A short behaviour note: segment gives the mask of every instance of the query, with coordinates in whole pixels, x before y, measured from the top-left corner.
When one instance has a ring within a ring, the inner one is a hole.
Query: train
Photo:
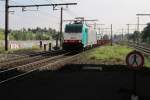
[[[62,43],[63,50],[72,50],[70,51],[76,50],[80,50],[78,51],[86,49],[91,48],[105,44],[109,42],[109,40],[102,40],[97,38],[97,36],[98,32],[97,32],[95,27],[92,25],[90,25],[86,24],[84,19],[76,19],[78,20],[73,20],[73,22],[65,25],[65,29],[64,36],[63,45]]]

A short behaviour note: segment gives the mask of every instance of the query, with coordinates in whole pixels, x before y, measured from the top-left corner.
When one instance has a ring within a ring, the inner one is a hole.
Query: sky
[[[73,2],[78,3],[78,5],[68,6],[68,8],[64,7],[63,19],[72,19],[76,17],[83,17],[86,19],[96,19],[100,20],[96,23],[102,24],[106,24],[102,27],[105,28],[109,28],[111,23],[113,26],[113,32],[120,34],[122,32],[122,28],[124,32],[126,32],[127,26],[126,24],[136,24],[137,22],[137,18],[136,14],[140,13],[149,14],[150,12],[150,8],[149,3],[150,5],[150,0],[9,0],[9,4],[11,5],[32,4],[38,4],[59,3],[68,3]],[[38,26],[41,27],[51,27],[57,29],[55,30],[59,30],[60,24],[59,26],[60,20],[60,10],[53,11],[53,7],[40,7],[39,6],[38,11],[31,11],[34,10],[38,9],[36,8],[26,8],[27,12],[22,12],[22,8],[11,8],[10,11],[15,11],[14,13],[10,13],[9,16],[9,24],[10,22],[9,28],[14,29],[19,29],[24,27],[27,28],[33,28]],[[5,2],[4,1],[0,1],[0,27],[4,28],[4,6]],[[150,22],[150,16],[141,16],[140,19],[140,24],[145,24],[149,22]],[[131,32],[133,28],[135,30],[137,26],[130,26]],[[140,31],[141,29],[146,26],[141,26]],[[61,7],[57,7],[58,10]],[[66,24],[64,22],[63,26]]]

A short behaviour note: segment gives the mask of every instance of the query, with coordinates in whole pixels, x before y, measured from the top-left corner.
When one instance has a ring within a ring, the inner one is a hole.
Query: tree
[[[149,22],[142,32],[142,36],[141,39],[142,37],[142,42],[150,43],[150,24]]]
[[[29,28],[27,29],[23,28],[19,30],[10,30],[9,39],[14,40],[46,40],[55,39],[56,37],[57,31],[55,29],[49,28],[47,30],[46,26],[45,28],[36,27],[38,28],[33,29]],[[0,30],[0,40],[4,39],[4,32],[3,31],[5,30],[1,29]]]
[[[141,35],[139,31],[134,31],[133,36],[133,41],[136,42],[137,41],[138,43]]]

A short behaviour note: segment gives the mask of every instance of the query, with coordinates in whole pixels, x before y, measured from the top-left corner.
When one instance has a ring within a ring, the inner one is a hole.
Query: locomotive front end
[[[82,31],[83,25],[81,24],[67,24],[65,28],[64,38],[63,45],[63,49],[67,51],[73,51],[82,50],[83,49],[82,38]]]

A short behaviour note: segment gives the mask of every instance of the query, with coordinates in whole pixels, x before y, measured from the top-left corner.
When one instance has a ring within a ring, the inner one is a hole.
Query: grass
[[[13,49],[6,51],[5,52],[4,46],[3,48],[0,44],[0,53],[6,53],[4,54],[16,52],[29,51],[40,51],[41,49],[37,46],[35,46],[31,48],[25,48],[17,49]]]
[[[115,45],[113,46],[106,46],[96,49],[91,53],[90,52],[89,58],[91,59],[106,60],[112,60],[116,59],[116,61],[119,60],[125,59],[123,58],[126,57],[127,54],[132,51],[132,49],[127,47],[128,46],[123,46]]]
[[[115,45],[113,46],[107,46],[101,47],[97,49],[95,49],[87,55],[87,59],[94,60],[99,60],[101,62],[107,62],[105,63],[109,62],[108,63],[110,62],[116,64],[117,64],[121,62],[123,64],[125,64],[125,61],[127,54],[131,52],[132,51],[134,50],[130,48],[129,47],[124,45],[125,46]],[[145,56],[145,62],[144,66],[150,68],[150,57]]]
[[[4,48],[0,42],[0,53],[3,53],[5,51]]]
[[[88,58],[92,60],[92,59],[101,60],[107,62],[113,61],[117,62],[124,61],[125,58],[128,53],[132,51],[132,49],[127,47],[128,46],[123,46],[115,45],[113,46],[107,46],[101,47],[97,49],[93,50],[93,52],[91,52],[88,56]]]
[[[145,66],[149,68],[150,68],[150,57],[145,57]]]
[[[5,51],[3,47],[0,47],[0,53],[4,53]]]

